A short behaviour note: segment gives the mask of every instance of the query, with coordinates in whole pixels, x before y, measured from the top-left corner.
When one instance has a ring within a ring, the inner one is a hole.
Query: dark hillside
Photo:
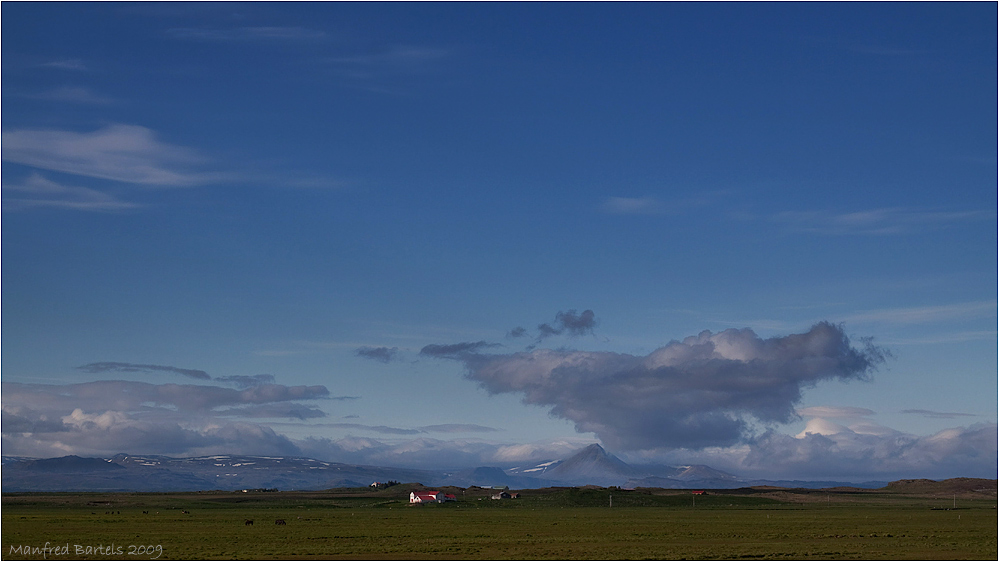
[[[999,481],[994,479],[966,478],[953,478],[939,481],[924,479],[910,479],[894,481],[881,489],[888,491],[910,494],[955,494],[961,497],[996,497],[999,486]]]

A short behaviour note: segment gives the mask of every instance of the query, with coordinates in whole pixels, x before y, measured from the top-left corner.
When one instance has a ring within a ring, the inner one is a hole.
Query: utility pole
[[[612,494],[609,494],[609,507],[612,508],[613,506],[612,498],[613,498]]]

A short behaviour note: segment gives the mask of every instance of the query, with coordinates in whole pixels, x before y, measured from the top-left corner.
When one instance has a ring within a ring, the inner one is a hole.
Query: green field
[[[2,559],[96,559],[135,560],[218,559],[826,559],[997,559],[997,515],[995,498],[903,495],[877,492],[719,491],[703,496],[668,490],[556,489],[525,491],[521,499],[491,500],[483,490],[456,490],[459,502],[422,506],[408,506],[408,487],[400,486],[381,491],[280,492],[157,494],[4,494],[2,514]]]

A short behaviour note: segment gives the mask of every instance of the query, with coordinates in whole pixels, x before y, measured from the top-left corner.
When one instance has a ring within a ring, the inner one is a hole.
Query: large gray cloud
[[[841,327],[822,321],[805,333],[761,340],[751,329],[732,329],[717,333],[707,331],[680,341],[674,341],[644,357],[616,353],[542,349],[510,354],[479,354],[482,346],[449,354],[434,354],[463,361],[467,368],[466,378],[476,381],[490,393],[519,393],[525,403],[550,407],[551,414],[574,422],[578,431],[595,433],[608,448],[626,450],[668,447],[698,448],[731,445],[748,439],[751,422],[784,423],[796,419],[794,407],[800,401],[802,389],[828,379],[863,380],[886,358],[884,352],[866,340],[861,349],[853,347]],[[578,330],[586,329],[587,322],[582,315],[573,318],[584,321]]]

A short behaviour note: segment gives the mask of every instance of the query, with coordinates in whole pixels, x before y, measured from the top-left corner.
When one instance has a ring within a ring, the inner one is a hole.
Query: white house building
[[[410,493],[410,503],[443,503],[444,499],[444,493],[437,491],[427,491],[415,492],[416,491]]]
[[[411,492],[410,497],[410,503],[442,503],[450,501],[457,501],[456,495],[451,494],[447,494],[437,491],[422,491],[420,492]]]

